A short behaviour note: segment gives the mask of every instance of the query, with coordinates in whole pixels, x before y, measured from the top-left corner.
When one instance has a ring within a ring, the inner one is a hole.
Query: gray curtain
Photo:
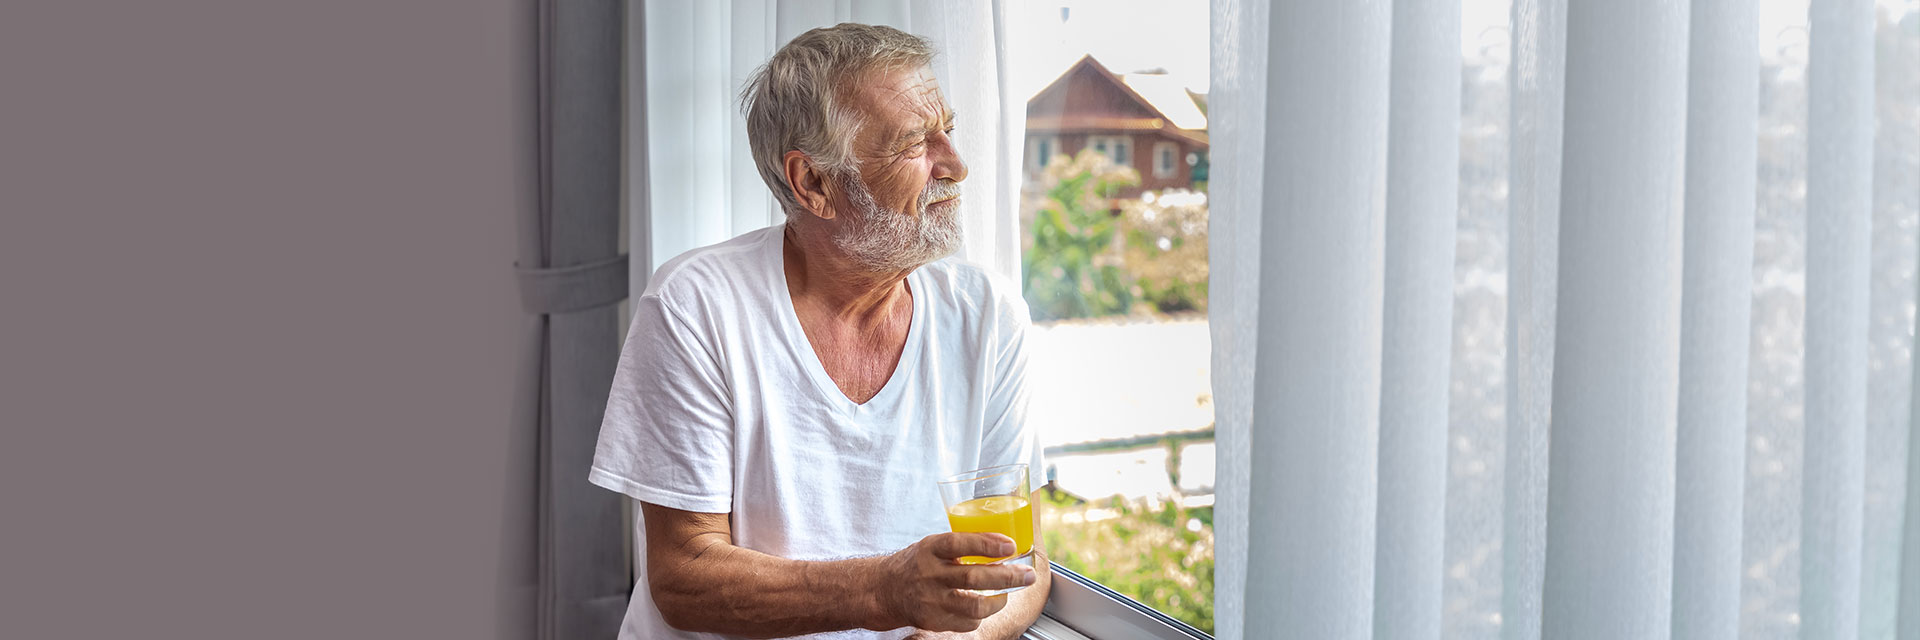
[[[618,303],[627,296],[627,257],[619,252],[620,214],[621,65],[624,11],[620,0],[538,0],[537,45],[539,206],[522,216],[517,266],[522,303],[530,318],[518,403],[522,428],[538,435],[520,440],[535,446],[517,451],[535,462],[517,466],[533,470],[531,495],[516,508],[538,527],[532,534],[533,548],[520,550],[532,556],[533,635],[545,639],[614,638],[632,585],[623,531],[623,506],[618,495],[588,485],[587,475],[619,350]]]

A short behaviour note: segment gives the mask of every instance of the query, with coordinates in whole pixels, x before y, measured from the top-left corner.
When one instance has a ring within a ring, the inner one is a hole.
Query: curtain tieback
[[[516,265],[521,302],[524,309],[534,314],[550,314],[582,311],[613,305],[628,297],[628,255],[622,254],[609,259],[563,267],[541,268],[527,268]]]

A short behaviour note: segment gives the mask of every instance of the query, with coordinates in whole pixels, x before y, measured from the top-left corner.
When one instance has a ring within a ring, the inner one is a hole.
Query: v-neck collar
[[[844,393],[829,375],[799,320],[787,279],[784,252],[785,223],[772,227],[765,249],[765,256],[772,273],[782,324],[789,337],[789,341],[800,353],[798,357],[821,395],[829,402],[844,411],[857,412],[876,407],[891,406],[916,367],[922,350],[922,335],[927,306],[922,299],[928,290],[922,284],[919,267],[908,273],[906,282],[912,307],[907,337],[898,362],[881,389],[864,403],[857,403]]]

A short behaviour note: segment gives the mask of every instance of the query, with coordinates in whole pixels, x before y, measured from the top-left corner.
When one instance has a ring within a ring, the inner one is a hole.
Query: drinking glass
[[[950,476],[939,483],[939,488],[953,532],[983,532],[1000,533],[1013,539],[1016,548],[1014,555],[1000,558],[969,556],[958,559],[963,564],[1014,564],[1032,567],[1033,515],[1029,491],[1028,464],[1017,463],[979,469]],[[1024,586],[997,590],[975,590],[982,595],[994,595],[1015,591]]]

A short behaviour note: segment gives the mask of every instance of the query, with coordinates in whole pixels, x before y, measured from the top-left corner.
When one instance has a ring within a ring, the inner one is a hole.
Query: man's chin
[[[951,242],[938,245],[927,243],[908,251],[903,250],[883,258],[862,260],[856,255],[855,260],[862,263],[870,270],[878,272],[910,271],[954,255],[961,244],[957,237]]]
[[[879,265],[877,271],[910,271],[953,255],[957,252],[957,248],[947,248],[943,250],[932,249],[922,252],[916,252],[912,254],[897,256]]]

